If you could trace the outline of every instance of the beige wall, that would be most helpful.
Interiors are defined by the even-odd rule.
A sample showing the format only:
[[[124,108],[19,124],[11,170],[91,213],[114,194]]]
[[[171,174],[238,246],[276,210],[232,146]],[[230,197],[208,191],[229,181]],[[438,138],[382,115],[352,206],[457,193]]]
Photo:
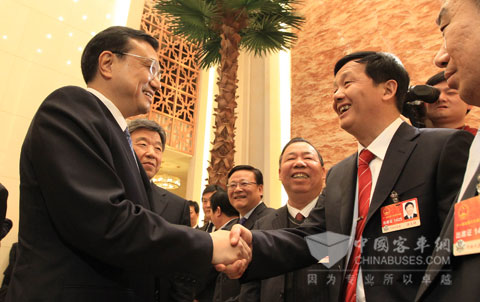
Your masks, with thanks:
[[[55,89],[65,85],[73,85],[84,86],[80,68],[80,58],[83,47],[91,38],[92,34],[112,25],[127,25],[138,28],[140,23],[144,0],[77,0],[45,0],[41,1],[27,0],[1,0],[0,5],[0,156],[0,182],[8,188],[9,194],[7,217],[13,220],[14,226],[8,235],[2,240],[0,250],[0,271],[2,273],[8,261],[8,254],[12,243],[17,242],[18,224],[19,176],[19,158],[21,145],[33,115],[44,98]]]
[[[356,150],[356,143],[352,136],[339,128],[338,120],[332,109],[333,77],[333,68],[336,61],[346,54],[354,51],[365,50],[387,51],[396,54],[403,62],[410,74],[412,84],[422,84],[431,76],[440,71],[433,64],[433,59],[443,40],[435,22],[441,3],[437,0],[417,0],[395,1],[373,0],[368,1],[316,0],[304,0],[301,10],[308,20],[299,35],[298,43],[291,52],[292,58],[292,136],[304,136],[317,146],[323,155],[328,168]],[[473,126],[480,126],[480,112],[476,107],[468,116],[468,123]]]

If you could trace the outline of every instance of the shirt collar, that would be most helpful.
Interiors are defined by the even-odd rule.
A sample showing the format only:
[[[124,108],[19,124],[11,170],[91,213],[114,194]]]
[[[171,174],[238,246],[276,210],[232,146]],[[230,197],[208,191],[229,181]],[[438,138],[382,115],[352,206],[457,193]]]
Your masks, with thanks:
[[[263,203],[262,199],[257,205],[243,216],[240,216],[240,218],[241,218],[245,217],[243,218],[248,219],[255,209],[262,203]]]
[[[100,100],[107,108],[113,116],[122,130],[124,132],[127,127],[127,123],[125,119],[118,108],[115,105],[115,104],[106,97],[103,94],[96,90],[90,87],[86,88],[87,92],[88,91],[100,99]]]
[[[233,218],[228,221],[217,230],[223,230],[225,226],[226,226],[233,220],[238,219],[238,217],[235,217]]]
[[[390,125],[381,132],[369,146],[365,147],[358,143],[358,154],[365,148],[366,148],[375,155],[375,157],[383,161],[389,145],[394,135],[400,126],[404,121],[399,117],[390,124]]]
[[[318,199],[318,195],[315,199],[310,202],[301,210],[297,209],[292,206],[287,202],[287,209],[290,216],[295,217],[299,213],[301,213],[305,218],[308,217],[311,211],[315,206]]]

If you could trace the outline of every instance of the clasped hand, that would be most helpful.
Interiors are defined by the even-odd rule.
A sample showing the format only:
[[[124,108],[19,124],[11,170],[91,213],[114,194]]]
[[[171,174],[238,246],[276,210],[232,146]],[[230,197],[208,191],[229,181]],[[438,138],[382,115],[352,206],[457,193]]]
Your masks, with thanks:
[[[214,264],[217,271],[224,272],[230,279],[237,279],[241,277],[251,261],[252,255],[252,233],[247,229],[239,224],[235,224],[230,232],[221,230],[210,233],[213,243],[213,251],[212,264]]]

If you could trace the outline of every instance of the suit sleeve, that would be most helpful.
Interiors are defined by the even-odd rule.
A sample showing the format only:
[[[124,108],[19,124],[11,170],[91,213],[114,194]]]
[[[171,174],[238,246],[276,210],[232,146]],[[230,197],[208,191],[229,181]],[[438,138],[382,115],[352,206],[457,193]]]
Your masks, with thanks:
[[[282,274],[312,265],[318,261],[311,255],[305,239],[306,236],[312,235],[325,232],[325,213],[323,203],[325,197],[322,192],[318,206],[313,209],[308,218],[302,225],[297,228],[291,228],[265,231],[257,230],[252,230],[253,238],[252,261],[241,279],[242,282],[248,282],[253,280],[264,279]]]
[[[119,176],[117,169],[125,168],[125,160],[115,161],[111,147],[115,142],[115,137],[111,130],[111,125],[105,117],[97,100],[92,98],[89,93],[71,89],[56,90],[42,105],[34,118],[22,150],[23,171],[32,171],[32,175],[21,175],[24,195],[30,195],[32,201],[29,207],[46,208],[52,227],[65,244],[104,262],[124,269],[154,274],[175,271],[199,273],[209,269],[212,255],[212,242],[209,235],[183,226],[175,226],[168,223],[161,217],[142,206],[142,201],[129,199],[126,188],[133,185]],[[38,187],[41,191],[42,200],[38,200],[33,191]],[[131,173],[139,173],[134,168]],[[46,238],[38,238],[39,243]],[[144,205],[149,200],[143,200]]]
[[[462,184],[468,158],[470,146],[473,139],[473,135],[465,131],[456,131],[446,142],[442,150],[438,167],[437,178],[436,185],[437,183],[437,197],[439,210],[437,215],[442,226],[448,214],[451,206],[458,194]]]
[[[181,224],[186,226],[191,227],[190,212],[190,210],[189,205],[187,201],[184,202],[184,206],[182,222]]]

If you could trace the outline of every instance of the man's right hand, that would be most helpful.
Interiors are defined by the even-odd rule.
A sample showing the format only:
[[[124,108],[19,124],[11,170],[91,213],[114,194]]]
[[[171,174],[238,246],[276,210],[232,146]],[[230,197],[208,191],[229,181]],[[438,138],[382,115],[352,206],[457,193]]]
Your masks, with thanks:
[[[238,260],[232,263],[221,263],[216,265],[215,268],[219,271],[224,273],[231,279],[237,279],[241,277],[248,266],[251,260],[252,239],[252,235],[251,231],[239,224],[235,224],[232,229],[229,237],[231,246],[236,246],[240,244],[245,244],[249,249],[249,257],[244,259]]]

